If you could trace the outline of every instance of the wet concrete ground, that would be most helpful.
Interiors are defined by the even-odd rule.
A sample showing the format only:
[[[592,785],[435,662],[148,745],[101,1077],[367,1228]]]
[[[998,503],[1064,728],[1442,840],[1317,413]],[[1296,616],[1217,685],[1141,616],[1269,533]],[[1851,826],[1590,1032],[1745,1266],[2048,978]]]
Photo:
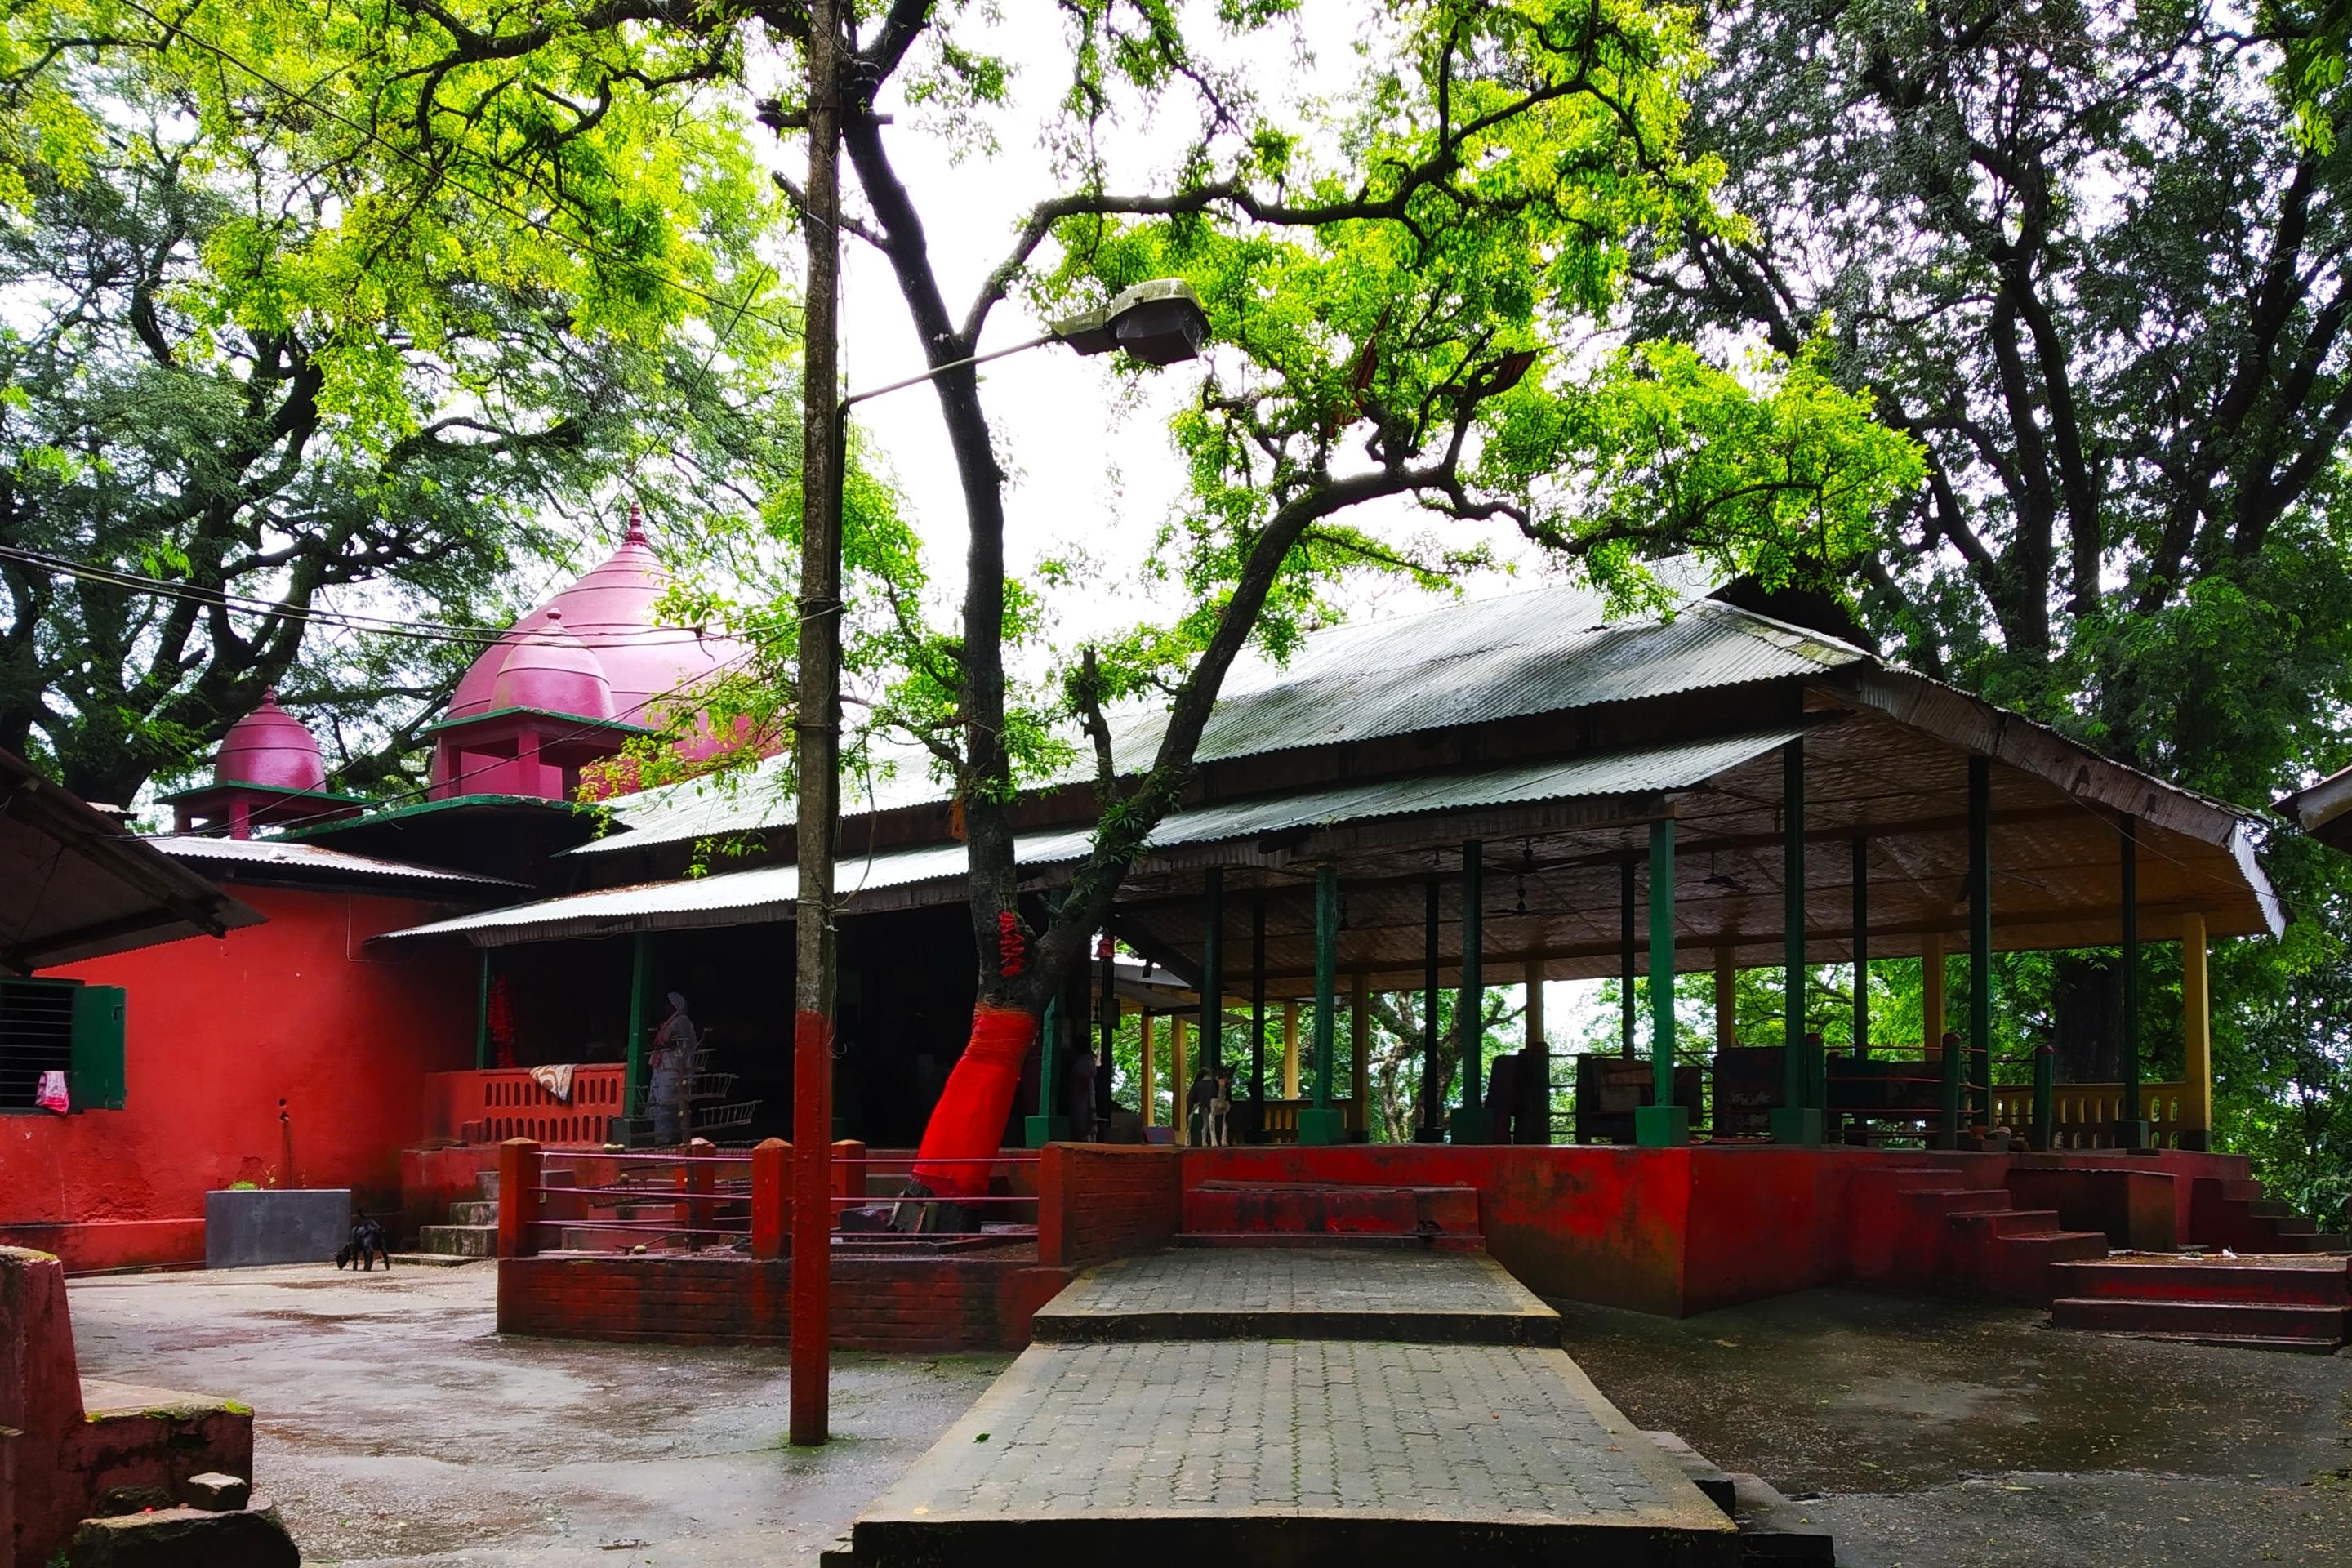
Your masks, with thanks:
[[[849,1354],[836,1359],[833,1411],[842,1440],[814,1452],[785,1447],[787,1368],[782,1352],[675,1349],[498,1338],[493,1330],[494,1267],[488,1264],[352,1275],[321,1266],[75,1281],[69,1292],[82,1374],[236,1396],[257,1409],[257,1488],[277,1500],[309,1563],[399,1563],[404,1568],[735,1568],[806,1563],[963,1413],[1013,1358],[994,1355],[910,1363]]]
[[[1675,1321],[1564,1302],[1565,1346],[1608,1397],[1645,1427],[1674,1429],[1724,1469],[1755,1471],[1807,1504],[1811,1519],[1833,1530],[1845,1568],[2039,1568],[2042,1565],[2352,1564],[2352,1359],[2137,1341],[2048,1330],[2043,1311],[1824,1290]]]
[[[807,1562],[966,1409],[1012,1358],[993,1355],[915,1363],[847,1355],[835,1366],[835,1426],[846,1439],[815,1453],[784,1447],[786,1365],[781,1352],[600,1345],[497,1338],[492,1327],[493,1269],[485,1265],[352,1276],[321,1267],[78,1281],[70,1292],[83,1374],[236,1396],[257,1407],[258,1481],[280,1504],[311,1563],[435,1568],[720,1568]],[[1763,1474],[1834,1531],[1847,1568],[2352,1564],[2352,1361],[2059,1333],[2038,1312],[1828,1290],[1674,1322],[1563,1302],[1567,1349],[1608,1397],[1643,1426],[1675,1430],[1722,1467]]]

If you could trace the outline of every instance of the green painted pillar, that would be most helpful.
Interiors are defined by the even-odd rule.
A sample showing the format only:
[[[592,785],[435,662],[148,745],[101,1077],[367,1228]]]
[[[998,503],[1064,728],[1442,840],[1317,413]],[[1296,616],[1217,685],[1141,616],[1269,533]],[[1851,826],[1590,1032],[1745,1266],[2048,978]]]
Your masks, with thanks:
[[[624,1104],[635,1131],[624,1141],[634,1144],[649,1142],[653,1131],[649,1106],[646,1100],[646,1006],[650,975],[650,943],[648,932],[639,931],[632,935],[630,998],[628,1017]]]
[[[477,1022],[476,1065],[478,1070],[486,1069],[491,1066],[491,1044],[489,1031],[489,1011],[492,985],[491,948],[485,946],[478,949],[479,969]]]
[[[1059,997],[1048,1001],[1039,1027],[1040,1060],[1038,1081],[1037,1112],[1024,1118],[1025,1144],[1032,1149],[1042,1148],[1047,1143],[1069,1139],[1068,1119],[1058,1111],[1059,1064],[1064,1044],[1060,1037],[1063,1008]]]
[[[1265,1053],[1266,1014],[1266,897],[1262,889],[1252,899],[1252,1026],[1250,1100],[1253,1108],[1247,1131],[1251,1142],[1262,1142],[1265,1119]]]
[[[1465,842],[1462,900],[1460,981],[1455,1017],[1461,1050],[1460,1073],[1462,1101],[1452,1115],[1452,1141],[1456,1143],[1483,1143],[1489,1139],[1488,1124],[1483,1102],[1483,841],[1473,839]]]
[[[1992,925],[1990,824],[1990,759],[1972,755],[1969,770],[1969,912],[1971,961],[1968,1076],[1973,1087],[1973,1113],[1976,1126],[1991,1125],[1990,1072]]]
[[[1338,956],[1339,892],[1337,868],[1327,863],[1318,868],[1316,889],[1315,1003],[1312,1023],[1315,1057],[1314,1103],[1298,1112],[1298,1142],[1307,1145],[1328,1145],[1346,1142],[1345,1113],[1330,1105],[1331,1076],[1336,1050],[1336,973]]]
[[[1621,984],[1620,1035],[1621,1056],[1630,1060],[1637,1056],[1637,963],[1635,890],[1636,867],[1630,858],[1621,866],[1620,910],[1620,979]]]
[[[2121,1116],[2113,1139],[2117,1149],[2139,1149],[2150,1146],[2150,1129],[2142,1112],[2140,1046],[2140,941],[2137,904],[2137,850],[2138,820],[2128,815],[2122,819],[2119,852],[2122,987],[2119,1055],[2122,1093]]]
[[[1806,902],[1803,742],[1800,738],[1783,747],[1784,1016],[1783,1104],[1771,1111],[1769,1124],[1775,1142],[1818,1148],[1823,1141],[1823,1107],[1826,1098],[1819,1053],[1806,1045]]]
[[[1688,1108],[1675,1103],[1673,1090],[1675,1033],[1674,893],[1675,889],[1675,822],[1667,817],[1653,823],[1650,835],[1649,967],[1653,1079],[1653,1102],[1635,1110],[1636,1143],[1643,1147],[1670,1147],[1689,1142]]]
[[[1868,1056],[1870,1015],[1869,995],[1868,868],[1867,840],[1858,836],[1852,840],[1853,1009],[1853,1056],[1857,1062]]]
[[[1194,1055],[1197,1064],[1214,1072],[1223,1061],[1223,881],[1222,867],[1207,869],[1203,892],[1202,985],[1198,1024],[1199,1042]]]
[[[1442,1093],[1442,1033],[1440,998],[1442,889],[1439,879],[1432,877],[1424,886],[1424,963],[1422,1111],[1415,1142],[1442,1143],[1445,1138],[1446,1109]]]

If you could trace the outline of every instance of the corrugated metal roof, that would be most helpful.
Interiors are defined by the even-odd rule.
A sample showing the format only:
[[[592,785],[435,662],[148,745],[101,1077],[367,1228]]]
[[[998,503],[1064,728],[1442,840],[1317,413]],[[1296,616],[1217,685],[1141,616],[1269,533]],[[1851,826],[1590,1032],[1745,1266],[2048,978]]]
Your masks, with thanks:
[[[280,868],[301,872],[394,880],[436,881],[508,889],[524,885],[509,879],[354,854],[310,844],[275,839],[240,839],[192,835],[157,837],[142,840],[159,851],[180,860]]]
[[[1156,849],[1406,816],[1567,799],[1650,795],[1690,787],[1794,739],[1801,731],[1789,729],[1636,752],[1561,759],[1464,773],[1421,775],[1199,807],[1171,815],[1150,837],[1150,847]]]
[[[1305,794],[1217,804],[1170,815],[1150,837],[1150,849],[1160,850],[1343,824],[1550,800],[1650,795],[1689,787],[1784,743],[1800,731],[1790,729],[1641,751],[1346,785]],[[789,918],[797,894],[796,867],[782,865],[593,891],[477,913],[388,934],[392,939],[466,936],[488,946],[647,930],[749,923]],[[959,897],[967,862],[964,845],[951,843],[843,858],[835,879],[844,907],[854,912],[860,894],[940,881],[947,897]],[[1082,830],[1029,835],[1016,841],[1016,863],[1032,872],[1077,861],[1087,854],[1091,834]]]
[[[1859,648],[1703,597],[1704,584],[1670,581],[1678,604],[1675,617],[1608,621],[1602,597],[1588,589],[1558,585],[1392,619],[1338,626],[1306,638],[1286,665],[1258,656],[1236,662],[1198,748],[1198,761],[1219,762],[1299,748],[1382,738],[1717,687],[1815,674],[1869,659]],[[790,826],[793,814],[782,762],[772,761],[739,783],[677,785],[614,807],[622,830],[566,852],[585,855]],[[899,752],[887,759],[895,767],[868,784],[845,776],[845,816],[945,799],[920,753]],[[1164,709],[1131,707],[1111,715],[1118,766],[1130,773],[1149,764],[1167,721]],[[1092,760],[1084,758],[1059,784],[1092,776]]]

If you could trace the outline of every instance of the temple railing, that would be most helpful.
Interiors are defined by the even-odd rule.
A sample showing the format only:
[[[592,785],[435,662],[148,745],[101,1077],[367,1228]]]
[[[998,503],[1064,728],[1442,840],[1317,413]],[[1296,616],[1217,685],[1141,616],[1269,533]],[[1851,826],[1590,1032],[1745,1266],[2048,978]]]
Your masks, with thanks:
[[[493,1143],[520,1136],[553,1147],[600,1147],[614,1140],[614,1121],[622,1116],[626,1068],[623,1063],[582,1064],[573,1068],[569,1100],[560,1100],[524,1068],[491,1068],[426,1075],[425,1123],[427,1137],[465,1143]]]
[[[2124,1090],[2120,1083],[2058,1083],[2053,1089],[2053,1147],[2063,1149],[2093,1149],[2113,1147],[2115,1124],[2122,1119]],[[2149,1123],[2152,1147],[2179,1148],[2185,1127],[2184,1110],[2190,1099],[2187,1082],[2143,1082],[2140,1088],[2142,1118]],[[1994,1123],[2026,1131],[2033,1123],[2033,1090],[2027,1085],[1995,1085],[1992,1091]]]

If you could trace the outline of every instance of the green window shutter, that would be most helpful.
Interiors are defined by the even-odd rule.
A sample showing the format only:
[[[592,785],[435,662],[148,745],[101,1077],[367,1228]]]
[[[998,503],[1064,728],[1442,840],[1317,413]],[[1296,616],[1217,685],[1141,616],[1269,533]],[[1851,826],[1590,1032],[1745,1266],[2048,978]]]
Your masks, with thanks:
[[[125,1035],[126,993],[121,987],[87,985],[78,988],[73,998],[72,1051],[68,1084],[73,1110],[123,1109],[125,1102]]]

